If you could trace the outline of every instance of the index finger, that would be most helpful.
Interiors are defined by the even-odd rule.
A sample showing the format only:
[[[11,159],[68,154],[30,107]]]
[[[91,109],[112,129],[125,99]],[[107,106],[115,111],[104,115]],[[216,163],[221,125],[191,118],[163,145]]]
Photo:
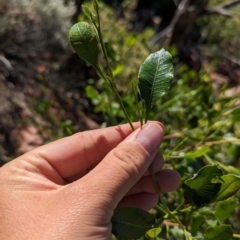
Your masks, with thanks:
[[[114,148],[128,136],[132,131],[132,130],[129,124],[125,124],[117,126],[102,129],[80,132],[69,137],[66,137],[35,149],[28,153],[33,155],[48,162],[52,167],[58,171],[62,178],[67,178],[73,176],[86,169],[99,163],[105,156],[109,152]],[[134,128],[136,129],[141,125],[138,123],[134,123]]]

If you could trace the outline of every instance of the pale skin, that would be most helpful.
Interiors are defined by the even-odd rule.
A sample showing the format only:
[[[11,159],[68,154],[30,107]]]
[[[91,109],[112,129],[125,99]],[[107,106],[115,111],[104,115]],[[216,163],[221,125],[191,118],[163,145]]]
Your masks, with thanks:
[[[133,124],[136,130],[133,132],[128,124],[102,129],[83,132],[59,140],[33,150],[4,165],[0,170],[0,217],[1,221],[0,228],[0,239],[19,240],[48,239],[55,240],[77,240],[81,239],[88,240],[106,240],[111,239],[111,217],[115,209],[122,206],[133,206],[148,210],[156,204],[158,199],[148,168],[152,164],[161,192],[164,193],[176,189],[180,183],[180,178],[177,172],[170,170],[163,170],[163,159],[159,151],[159,147],[163,139],[164,133],[163,125],[158,122],[150,122],[141,128],[138,123]]]

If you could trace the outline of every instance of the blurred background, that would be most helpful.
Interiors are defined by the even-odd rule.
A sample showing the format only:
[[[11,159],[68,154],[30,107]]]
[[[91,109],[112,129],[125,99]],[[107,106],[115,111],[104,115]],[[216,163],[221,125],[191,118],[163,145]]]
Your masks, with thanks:
[[[163,147],[167,153],[181,142],[181,147],[175,151],[180,152],[186,148],[192,149],[201,141],[208,142],[206,146],[210,147],[212,156],[218,161],[238,167],[240,158],[239,144],[240,128],[240,104],[239,100],[240,86],[240,1],[216,0],[156,0],[146,1],[140,0],[132,1],[124,0],[106,1],[100,1],[100,12],[104,38],[114,75],[126,106],[133,121],[137,121],[135,102],[130,94],[130,82],[137,78],[139,66],[149,54],[163,47],[172,53],[175,70],[175,77],[170,92],[158,103],[151,118],[161,120],[166,126],[166,141]],[[60,1],[40,0],[0,0],[0,158],[1,164],[35,147],[75,132],[118,124],[125,121],[119,106],[111,96],[109,90],[96,73],[94,69],[76,56],[69,43],[68,34],[71,25],[78,21],[87,20],[82,14],[81,8],[82,0],[64,0]],[[91,7],[91,2],[86,0],[83,3]],[[222,140],[225,144],[214,144]]]
[[[191,176],[206,164],[217,163],[225,172],[240,175],[240,0],[119,0],[107,1],[99,1],[104,41],[119,91],[132,121],[138,121],[135,101],[131,94],[131,83],[136,81],[140,65],[149,54],[164,47],[172,54],[175,71],[175,76],[169,93],[164,96],[153,109],[150,118],[162,121],[166,127],[166,134],[162,149],[167,165],[179,171],[183,179]],[[78,21],[87,21],[81,10],[82,0],[60,0],[56,1],[44,0],[0,0],[0,165],[40,145],[80,131],[99,128],[124,123],[125,119],[119,105],[113,98],[105,82],[98,76],[93,68],[77,57],[70,46],[68,35],[70,27]],[[240,232],[239,221],[240,212],[239,208],[230,220],[235,232]],[[179,196],[173,193],[167,201],[173,206],[178,200]],[[177,236],[169,239],[179,239],[177,230],[172,227],[172,236]],[[91,1],[84,0],[84,4],[91,8]],[[105,64],[100,54],[103,69]]]

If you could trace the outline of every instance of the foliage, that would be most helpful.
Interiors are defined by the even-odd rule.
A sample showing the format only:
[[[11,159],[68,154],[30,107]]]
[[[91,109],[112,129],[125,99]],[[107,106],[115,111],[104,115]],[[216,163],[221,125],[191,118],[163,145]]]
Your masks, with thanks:
[[[199,40],[200,46],[205,53],[207,55],[214,59],[218,58],[226,60],[226,59],[235,62],[236,59],[240,57],[240,54],[238,50],[239,46],[239,39],[240,31],[238,27],[240,23],[240,4],[237,4],[227,10],[228,14],[232,14],[232,17],[228,17],[217,14],[210,14],[202,15],[197,21],[196,25],[202,29],[201,36]],[[222,0],[210,0],[209,3],[210,7],[217,6],[226,3],[226,1]]]
[[[127,65],[136,58],[136,54],[126,61],[124,57],[118,56],[123,62],[116,61],[117,52],[108,41],[104,42],[99,17],[102,5],[99,10],[97,1],[94,1],[94,13],[85,5],[84,10],[93,26],[91,35],[95,33],[103,52],[103,58],[97,60],[102,64],[106,61],[105,67],[101,69],[95,59],[92,63],[87,59],[96,69],[102,79],[96,90],[92,85],[86,88],[87,95],[92,99],[97,111],[101,111],[108,115],[106,124],[118,123],[126,119],[131,125],[131,121],[137,119],[142,120],[143,105],[146,109],[145,122],[148,118],[162,120],[166,126],[166,137],[162,147],[162,151],[169,166],[179,171],[182,176],[183,186],[175,192],[163,196],[159,195],[160,201],[156,207],[157,226],[154,219],[145,212],[131,208],[126,210],[125,208],[117,210],[112,219],[114,233],[118,239],[137,239],[144,233],[139,230],[139,226],[146,226],[144,231],[148,233],[144,238],[154,237],[158,239],[157,235],[169,239],[232,239],[233,236],[239,238],[231,225],[231,216],[234,212],[238,204],[238,200],[231,197],[239,191],[238,182],[240,171],[235,167],[239,156],[235,153],[239,152],[240,134],[239,129],[239,96],[226,97],[224,86],[214,93],[212,82],[208,74],[203,70],[196,72],[180,62],[175,67],[175,79],[168,95],[157,101],[169,87],[173,74],[173,69],[169,63],[168,54],[164,58],[165,50],[159,51],[149,56],[141,66],[138,75],[140,96],[143,101],[142,105],[138,98],[136,88],[136,77],[129,74],[128,78],[132,84],[133,95],[129,95],[128,85],[124,85],[126,80],[119,82],[115,78],[122,72],[128,72],[131,67]],[[174,58],[177,50],[173,47],[168,47]],[[175,227],[169,227],[167,221],[175,223]],[[162,223],[160,215],[164,214],[165,221]],[[160,85],[155,88],[155,77]],[[79,49],[75,48],[76,52],[84,59],[80,53]],[[116,100],[108,96],[111,92]],[[84,35],[80,35],[75,37],[81,39]],[[134,46],[139,41],[135,41],[130,48]],[[130,47],[123,44],[122,49]],[[79,22],[78,27],[85,23]],[[155,233],[149,232],[150,227]],[[158,66],[160,59],[164,60]],[[137,221],[142,222],[138,227]],[[129,224],[128,220],[135,222]],[[163,76],[165,80],[159,80]],[[151,224],[147,221],[151,218]],[[229,162],[233,166],[228,166]],[[157,193],[158,188],[155,183]]]
[[[196,70],[180,60],[178,50],[175,46],[168,46],[166,50],[170,52],[173,57],[175,75],[167,95],[163,96],[152,108],[148,118],[162,121],[166,128],[166,136],[161,148],[167,167],[176,169],[182,176],[183,185],[177,191],[163,195],[161,200],[166,203],[172,214],[182,221],[188,233],[182,229],[170,215],[162,214],[162,208],[157,208],[151,211],[156,219],[164,220],[152,225],[152,229],[146,233],[145,239],[153,238],[162,239],[184,239],[188,236],[194,239],[213,239],[218,238],[223,239],[239,238],[240,226],[238,217],[239,195],[238,191],[239,187],[240,119],[239,96],[234,93],[235,88],[226,75],[223,82],[212,78],[211,72],[218,68],[223,59],[233,63],[239,55],[239,6],[231,9],[233,15],[232,19],[217,15],[204,15],[197,20],[197,27],[201,27],[201,37],[197,40],[200,45],[197,50],[201,49],[204,53],[203,66],[200,70]],[[142,62],[151,53],[159,51],[160,46],[149,46],[148,41],[153,37],[154,31],[146,28],[141,34],[128,31],[129,25],[128,20],[135,1],[124,1],[125,19],[116,20],[112,10],[100,2],[99,7],[103,42],[112,72],[119,94],[131,121],[139,121],[139,114],[136,108],[136,102],[142,107],[139,94],[136,101],[132,89],[136,89],[138,71]],[[8,17],[5,13],[0,15],[1,23],[0,33],[5,32],[7,24],[10,32],[20,28],[29,29],[23,19],[28,15],[31,23],[40,22],[44,25],[44,29],[50,31],[48,36],[39,39],[48,39],[49,50],[55,44],[54,39],[61,40],[66,47],[66,28],[70,27],[67,19],[71,11],[68,9],[55,15],[50,14],[49,9],[64,9],[59,2],[48,1],[44,0],[36,1],[21,0],[16,2],[20,7],[16,10],[11,11],[11,3]],[[73,121],[63,116],[64,110],[62,105],[56,106],[57,99],[52,98],[49,82],[54,78],[46,74],[37,74],[34,87],[40,90],[42,94],[31,98],[31,110],[35,112],[35,119],[30,120],[39,124],[40,130],[46,133],[48,141],[70,134],[79,130],[79,114]],[[79,88],[87,84],[86,93],[93,104],[97,115],[104,114],[104,120],[102,126],[116,125],[126,121],[123,110],[120,105],[115,99],[108,85],[101,76],[97,81],[91,76],[80,73],[86,81],[76,84],[72,79],[78,77],[69,70],[68,77],[60,76],[56,89],[60,87],[60,82],[65,84],[61,93],[63,99],[67,99],[68,108],[73,112],[82,106],[82,102],[69,108],[70,99],[66,95],[75,95]],[[210,186],[214,190],[204,203],[195,201],[196,197],[204,196]],[[98,59],[105,73],[109,72],[102,53],[98,53]],[[212,178],[211,171],[207,174],[207,178],[202,177],[202,170],[212,168],[219,178]],[[55,72],[59,69],[60,56],[52,62]],[[210,0],[211,5],[222,4],[224,0]],[[86,15],[79,15],[79,21],[88,21]],[[40,50],[40,54],[36,55],[39,60],[47,61],[41,58],[41,54],[46,51]],[[30,31],[29,37],[40,31],[35,29]],[[31,55],[33,46],[30,40],[31,49],[24,52]],[[39,114],[44,120],[44,124],[39,119]],[[91,9],[90,3],[86,3],[87,8]],[[236,74],[230,67],[231,75]],[[84,70],[81,65],[80,71]],[[29,121],[25,119],[20,121]]]

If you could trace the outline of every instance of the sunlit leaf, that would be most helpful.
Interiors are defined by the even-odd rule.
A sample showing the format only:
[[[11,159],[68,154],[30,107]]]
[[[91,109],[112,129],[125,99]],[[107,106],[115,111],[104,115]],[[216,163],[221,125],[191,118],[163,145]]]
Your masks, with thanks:
[[[70,41],[72,46],[78,55],[79,57],[93,65],[94,67],[98,66],[98,55],[99,51],[98,46],[98,42],[97,38],[90,25],[86,22],[81,22],[74,24],[71,28],[69,34]]]
[[[218,202],[215,208],[215,216],[219,221],[223,221],[228,218],[234,213],[235,209],[239,204],[239,202],[237,198],[230,198],[223,201]]]
[[[124,68],[123,64],[117,64],[116,68],[113,70],[113,76],[115,77],[119,75],[120,73],[121,75],[121,71],[122,72]]]
[[[214,215],[214,213],[210,207],[205,207],[207,206],[203,207],[199,209],[198,208],[198,213],[200,213],[202,215],[210,216]]]
[[[111,44],[109,42],[105,42],[104,44],[106,51],[107,55],[112,61],[116,61],[116,57],[117,55]]]
[[[174,72],[171,55],[163,49],[161,50],[149,55],[140,67],[138,76],[139,80],[139,87],[140,95],[145,105],[146,109],[146,120],[152,107],[168,90],[170,86],[171,82],[173,78]]]
[[[146,232],[152,228],[156,222],[154,216],[153,216],[149,213],[138,208],[132,207],[124,207],[116,210],[111,220],[112,224],[112,232],[117,238],[122,240],[127,239],[138,239],[143,236],[144,236]]]
[[[192,178],[185,181],[183,185],[183,188],[185,192],[185,198],[187,202],[191,202],[195,204],[198,208],[199,207],[205,204],[210,203],[219,191],[221,187],[221,182],[220,178],[222,175],[222,170],[220,169],[216,166],[206,166],[202,168],[201,168],[195,177]]]
[[[191,234],[194,236],[196,235],[199,230],[199,229],[201,226],[205,221],[205,217],[199,214],[196,214],[192,216],[191,219],[190,226],[191,230]]]
[[[128,35],[125,41],[126,46],[131,47],[135,45],[137,41],[137,37],[133,34],[129,34],[131,35]]]
[[[224,200],[230,197],[235,194],[239,189],[240,191],[240,177],[235,175],[229,174],[221,177],[221,178],[223,181],[222,185],[220,189],[220,190],[216,196],[215,200],[217,201]]]
[[[162,229],[163,228],[154,228],[150,229],[149,232],[148,230],[146,234],[147,236],[147,237],[151,238],[155,238],[161,233]]]
[[[228,240],[232,239],[233,235],[233,233],[232,229],[230,225],[220,225],[222,226],[209,227],[206,231],[204,235],[204,240]]]
[[[219,225],[219,223],[217,219],[207,219],[205,223],[210,227],[215,227]]]
[[[202,156],[208,152],[209,152],[210,148],[207,146],[202,146],[202,147],[196,150],[197,151],[187,152],[184,156],[185,158],[194,159]]]
[[[95,105],[99,104],[99,103],[101,100],[101,96],[100,96],[98,91],[93,86],[89,85],[85,88],[86,96],[91,99],[93,104]]]

